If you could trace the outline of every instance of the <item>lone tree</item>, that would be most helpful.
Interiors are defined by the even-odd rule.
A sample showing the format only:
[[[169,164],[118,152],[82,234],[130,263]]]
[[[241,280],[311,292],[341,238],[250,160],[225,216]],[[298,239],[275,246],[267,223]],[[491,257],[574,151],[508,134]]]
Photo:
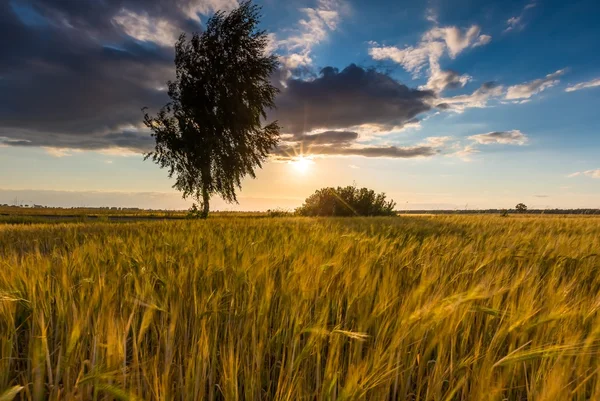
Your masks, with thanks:
[[[267,118],[266,111],[275,107],[274,100],[279,90],[271,84],[270,77],[279,64],[276,56],[267,52],[268,36],[265,31],[258,29],[261,8],[248,1],[229,13],[218,12],[208,20],[205,31],[200,34],[194,33],[189,41],[183,33],[175,45],[176,80],[168,82],[168,94],[171,101],[159,111],[158,116],[150,116],[144,108],[144,123],[151,131],[156,143],[154,150],[146,154],[145,159],[150,158],[161,167],[169,169],[169,177],[177,176],[173,187],[183,192],[183,198],[192,197],[202,206],[201,217],[208,217],[210,197],[216,193],[229,202],[237,202],[236,189],[241,188],[241,181],[247,174],[255,179],[255,167],[260,167],[278,141],[280,128],[276,121],[263,126],[261,122]]]
[[[346,186],[348,187],[326,188],[318,190],[312,195],[306,199],[304,204],[296,210],[296,213],[303,216],[391,216],[395,215],[394,208],[396,204],[393,200],[387,201],[384,193],[377,194],[372,190],[365,188],[358,188],[354,186]]]
[[[525,213],[527,211],[527,207],[524,203],[520,203],[516,205],[515,208],[518,213]]]

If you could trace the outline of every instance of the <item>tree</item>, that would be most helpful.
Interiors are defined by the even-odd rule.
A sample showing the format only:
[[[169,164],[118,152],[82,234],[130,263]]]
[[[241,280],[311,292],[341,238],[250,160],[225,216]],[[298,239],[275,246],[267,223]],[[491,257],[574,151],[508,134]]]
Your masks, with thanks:
[[[388,216],[395,215],[394,209],[396,205],[394,201],[387,201],[384,193],[377,194],[372,190],[365,188],[360,189],[353,186],[346,186],[348,187],[326,188],[318,190],[312,195],[306,199],[304,204],[296,210],[297,214],[305,216]]]
[[[267,118],[266,111],[275,107],[274,100],[279,90],[271,84],[270,77],[279,65],[277,56],[267,53],[268,39],[266,32],[257,28],[260,17],[260,8],[248,1],[229,13],[219,12],[210,18],[203,33],[194,33],[189,41],[183,33],[175,45],[176,80],[168,82],[168,94],[171,100],[154,118],[144,110],[144,123],[151,131],[156,143],[154,150],[146,154],[145,159],[150,158],[161,167],[169,169],[169,177],[177,176],[173,187],[183,192],[183,198],[192,197],[202,205],[201,217],[208,217],[210,197],[216,193],[229,202],[237,202],[236,189],[240,189],[242,180],[247,174],[255,179],[255,167],[260,168],[271,150],[278,142],[280,127],[276,121],[263,126],[261,122]]]
[[[518,203],[515,208],[518,213],[525,213],[527,210],[527,206],[525,204],[521,203]]]

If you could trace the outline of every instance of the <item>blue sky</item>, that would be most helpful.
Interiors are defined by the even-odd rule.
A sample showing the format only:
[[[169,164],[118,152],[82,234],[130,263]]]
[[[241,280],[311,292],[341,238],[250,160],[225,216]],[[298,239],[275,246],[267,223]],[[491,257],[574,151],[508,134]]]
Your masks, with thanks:
[[[238,206],[215,200],[214,207],[225,210],[261,210],[274,207],[293,208],[320,186],[357,184],[388,193],[403,208],[413,209],[513,207],[519,201],[538,208],[600,207],[600,53],[598,49],[600,3],[593,1],[427,1],[263,0],[263,27],[271,33],[271,50],[279,55],[282,67],[273,81],[281,88],[277,111],[268,116],[279,119],[284,128],[282,143],[255,179],[245,179]],[[173,75],[172,44],[180,32],[198,31],[215,10],[236,7],[236,0],[120,0],[68,2],[57,0],[13,0],[0,6],[0,49],[5,56],[0,61],[0,204],[19,202],[66,206],[138,206],[148,208],[186,208],[191,202],[181,200],[165,172],[139,155],[153,144],[142,124],[140,108],[147,105],[154,111],[168,101],[163,85]]]

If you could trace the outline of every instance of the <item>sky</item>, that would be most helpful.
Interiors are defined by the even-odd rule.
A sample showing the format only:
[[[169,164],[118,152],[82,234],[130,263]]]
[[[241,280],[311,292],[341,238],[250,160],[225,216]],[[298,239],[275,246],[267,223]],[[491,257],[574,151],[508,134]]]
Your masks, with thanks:
[[[262,8],[262,26],[269,34],[269,50],[278,55],[281,66],[271,80],[281,91],[276,100],[277,108],[267,115],[282,125],[282,142],[254,179],[245,179],[236,204],[228,204],[214,197],[211,208],[222,210],[292,209],[320,187],[353,185],[369,187],[395,200],[399,209],[465,209],[510,208],[522,201],[532,208],[600,208],[600,64],[598,16],[600,5],[596,0],[573,1],[539,0],[431,0],[427,1],[381,0],[256,0]],[[77,207],[112,206],[164,209],[189,208],[191,200],[182,200],[166,173],[142,155],[153,148],[153,140],[143,124],[142,106],[155,112],[168,102],[165,82],[174,77],[173,46],[179,34],[200,31],[214,11],[236,8],[237,0],[4,0],[0,6],[0,203]]]

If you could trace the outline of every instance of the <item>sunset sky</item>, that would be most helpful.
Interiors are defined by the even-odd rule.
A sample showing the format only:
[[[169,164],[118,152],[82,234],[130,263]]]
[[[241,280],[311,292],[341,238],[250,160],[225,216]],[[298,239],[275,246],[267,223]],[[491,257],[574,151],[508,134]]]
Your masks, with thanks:
[[[254,180],[246,179],[236,206],[214,198],[213,209],[238,210],[291,209],[320,187],[356,184],[389,194],[401,209],[509,208],[521,201],[534,208],[600,208],[600,30],[597,20],[600,4],[597,0],[575,1],[451,0],[411,1],[371,0],[262,0],[263,26],[270,33],[271,50],[280,56],[281,68],[272,81],[281,89],[276,110],[268,115],[283,125],[282,143]],[[142,123],[141,107],[156,111],[168,101],[164,85],[174,74],[173,45],[180,32],[199,31],[214,10],[235,8],[237,0],[7,0],[0,2],[0,203],[33,203],[52,206],[117,206],[180,209],[190,207],[172,187],[166,172],[141,156],[154,143]]]

